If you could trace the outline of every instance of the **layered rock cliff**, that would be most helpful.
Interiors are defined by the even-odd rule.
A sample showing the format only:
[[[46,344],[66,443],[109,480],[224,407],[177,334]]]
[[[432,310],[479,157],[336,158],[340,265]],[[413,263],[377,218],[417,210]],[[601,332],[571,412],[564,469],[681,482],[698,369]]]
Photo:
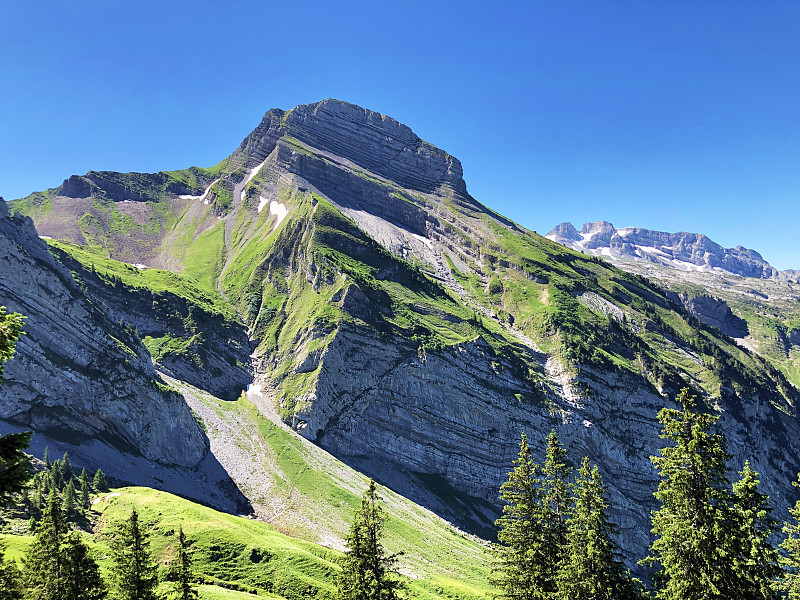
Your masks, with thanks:
[[[199,462],[208,450],[207,439],[181,396],[162,382],[156,373],[147,351],[133,331],[110,317],[88,298],[76,284],[70,272],[56,261],[39,238],[31,220],[26,217],[10,216],[5,202],[0,202],[0,304],[27,317],[23,334],[18,341],[16,356],[5,365],[5,381],[0,390],[0,417],[64,439],[99,438],[162,463],[189,466]]]

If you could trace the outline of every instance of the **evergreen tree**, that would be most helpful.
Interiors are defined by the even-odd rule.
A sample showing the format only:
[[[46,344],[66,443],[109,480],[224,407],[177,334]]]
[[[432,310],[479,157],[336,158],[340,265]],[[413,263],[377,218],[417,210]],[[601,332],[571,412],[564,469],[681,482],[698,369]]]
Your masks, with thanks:
[[[660,501],[661,507],[652,513],[652,532],[655,538],[650,547],[650,555],[641,563],[658,565],[654,579],[657,600],[726,600],[737,596],[730,589],[736,571],[729,550],[727,524],[729,513],[730,494],[726,490],[726,462],[728,457],[723,437],[709,432],[718,417],[693,411],[694,399],[685,388],[676,400],[683,405],[683,410],[663,408],[657,416],[664,427],[660,437],[674,444],[659,451],[661,456],[651,458],[661,478],[655,497]]]
[[[23,573],[25,584],[28,589],[30,597],[39,600],[60,600],[59,594],[63,584],[64,572],[63,556],[61,549],[66,537],[66,527],[56,492],[52,490],[48,499],[46,508],[41,521],[37,527],[37,532],[34,540],[29,547],[24,563]]]
[[[101,578],[98,565],[90,556],[88,548],[77,531],[73,530],[67,538],[63,551],[63,581],[59,600],[103,600],[107,594],[106,586]]]
[[[189,550],[189,544],[182,527],[179,530],[177,553],[175,558],[170,565],[170,576],[172,580],[176,582],[176,598],[180,600],[197,600],[198,596],[198,592],[192,584],[193,582],[192,562]]]
[[[736,597],[745,600],[774,600],[778,596],[772,588],[776,579],[781,573],[778,551],[769,540],[777,528],[777,523],[770,515],[772,509],[769,505],[767,496],[758,492],[759,481],[757,472],[753,471],[748,460],[740,474],[740,480],[733,484],[733,491],[730,523],[728,527],[728,539],[731,546],[729,553],[736,559],[735,570],[735,583]]]
[[[800,500],[798,500],[793,507],[789,509],[792,521],[784,523],[783,532],[786,536],[784,540],[780,545],[785,554],[784,562],[785,570],[782,578],[776,585],[777,589],[785,593],[789,600],[800,600]],[[797,481],[793,482],[793,486],[800,487],[800,473]]]
[[[494,560],[491,582],[501,590],[496,597],[505,600],[533,600],[546,597],[545,584],[546,566],[543,559],[541,517],[543,491],[539,474],[539,467],[532,459],[527,437],[523,433],[518,458],[512,462],[515,466],[508,476],[508,480],[501,485],[500,496],[504,502],[503,515],[495,522],[498,529],[498,542],[494,547]]]
[[[51,489],[62,490],[64,486],[64,482],[62,470],[60,461],[56,459],[52,464],[50,472],[49,483]]]
[[[150,554],[148,535],[140,528],[138,512],[133,509],[129,518],[121,524],[111,545],[112,555],[115,565],[114,573],[116,597],[119,600],[156,600],[155,589],[158,582],[156,576],[156,567]]]
[[[505,502],[502,516],[497,522],[499,543],[494,547],[495,563],[491,580],[501,590],[497,598],[526,600],[551,597],[557,590],[557,579],[566,542],[566,523],[570,512],[569,479],[571,468],[567,463],[566,454],[554,430],[547,438],[546,460],[542,468],[532,460],[527,438],[523,433],[519,457],[514,461],[515,469],[509,473],[509,479],[501,486],[500,495]]]
[[[20,492],[31,477],[30,468],[30,458],[23,452],[29,445],[32,432],[21,432],[8,434],[0,437],[0,506],[4,505],[9,502],[13,494]]]
[[[5,362],[12,358],[15,352],[16,343],[20,335],[22,335],[22,326],[25,320],[25,317],[16,313],[6,314],[6,307],[0,305],[0,384],[2,381],[2,375]]]
[[[62,504],[62,511],[68,518],[73,516],[75,513],[77,505],[77,499],[73,481],[70,479],[64,490]]]
[[[566,451],[562,446],[556,432],[552,430],[547,439],[546,459],[544,464],[542,485],[544,506],[543,515],[546,534],[545,559],[552,566],[547,583],[547,591],[554,592],[556,588],[556,575],[564,556],[567,530],[566,522],[570,514],[571,501],[568,481],[572,470],[568,464]]]
[[[85,468],[80,473],[79,482],[80,486],[79,499],[80,505],[84,510],[90,508],[90,494],[88,478]]]
[[[640,597],[639,589],[618,557],[619,551],[614,539],[618,529],[608,518],[607,513],[609,506],[606,496],[606,489],[596,466],[590,468],[588,457],[583,461],[574,485],[574,507],[567,521],[567,538],[562,565],[558,575],[558,591],[555,597],[559,600],[626,600]]]
[[[397,555],[386,555],[381,542],[383,524],[386,518],[379,504],[380,498],[377,494],[375,483],[371,480],[365,493],[362,497],[360,509],[355,512],[354,519],[347,537],[347,549],[342,566],[342,572],[338,580],[337,599],[342,600],[395,600],[403,597],[404,583],[396,576]]]
[[[23,596],[23,588],[21,574],[15,563],[11,560],[5,558],[5,548],[4,544],[0,543],[0,597],[4,600],[22,600]]]
[[[108,492],[109,489],[106,478],[102,470],[103,469],[98,469],[94,476],[93,481],[93,485],[95,489],[99,492]]]
[[[67,452],[65,452],[61,460],[61,465],[62,475],[65,483],[71,480],[73,476],[73,472],[72,469]]]
[[[52,465],[49,454],[49,447],[46,446],[44,452],[43,462],[44,462],[46,469],[50,469]]]

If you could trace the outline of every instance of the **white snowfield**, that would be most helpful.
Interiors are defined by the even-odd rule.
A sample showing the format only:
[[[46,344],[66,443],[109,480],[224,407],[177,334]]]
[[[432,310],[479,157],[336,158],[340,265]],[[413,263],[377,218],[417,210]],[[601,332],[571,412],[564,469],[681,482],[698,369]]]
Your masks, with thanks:
[[[204,204],[209,204],[208,196],[213,185],[220,181],[220,178],[213,180],[209,185],[202,194],[198,196],[188,195],[179,195],[179,199],[198,201],[203,201]]]
[[[416,239],[421,242],[425,244],[428,248],[428,249],[433,250],[433,246],[431,241],[427,238],[417,234],[410,234]]]
[[[279,225],[286,216],[288,212],[287,207],[283,204],[273,200],[274,201],[270,201],[269,207],[270,211],[270,215],[276,215],[277,219],[275,224],[273,228],[273,232]]]
[[[243,194],[246,187],[263,167],[266,164],[267,160],[266,158],[264,161],[252,169],[250,171],[246,177],[244,184],[242,188],[242,192]]]

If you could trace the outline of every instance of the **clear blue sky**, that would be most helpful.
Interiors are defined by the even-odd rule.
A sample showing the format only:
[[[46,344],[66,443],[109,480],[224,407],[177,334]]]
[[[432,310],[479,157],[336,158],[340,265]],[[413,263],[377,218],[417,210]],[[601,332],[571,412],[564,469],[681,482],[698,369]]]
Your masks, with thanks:
[[[481,202],[542,234],[561,221],[609,220],[616,225],[702,232],[725,246],[741,244],[758,250],[775,266],[800,268],[800,167],[800,1],[713,0],[570,0],[502,2],[382,0],[367,2],[168,1],[109,2],[8,0],[0,4],[0,191],[7,200],[58,185],[68,175],[93,170],[148,171],[213,165],[236,148],[270,107],[287,108],[333,96],[390,115],[462,160],[469,191]]]

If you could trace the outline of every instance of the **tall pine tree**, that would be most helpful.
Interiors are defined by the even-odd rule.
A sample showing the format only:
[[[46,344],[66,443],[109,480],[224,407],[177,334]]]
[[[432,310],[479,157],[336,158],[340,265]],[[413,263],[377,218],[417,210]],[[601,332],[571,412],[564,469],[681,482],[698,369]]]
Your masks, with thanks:
[[[63,575],[59,600],[103,600],[107,594],[107,589],[101,577],[98,565],[90,556],[88,548],[77,531],[73,530],[66,539],[63,549]]]
[[[347,548],[337,586],[337,600],[394,600],[403,598],[404,583],[400,580],[396,570],[398,555],[386,555],[381,540],[385,514],[379,504],[380,498],[376,491],[375,482],[371,480],[367,489],[361,500],[361,507],[355,512],[354,520],[347,537]]]
[[[783,561],[785,569],[783,576],[776,586],[778,590],[785,593],[789,600],[800,600],[800,499],[789,510],[792,520],[784,523],[783,532],[786,536],[780,546],[786,555]],[[793,486],[800,488],[800,473],[797,481],[792,482]]]
[[[111,545],[112,555],[115,565],[114,571],[115,597],[119,600],[156,600],[155,589],[157,585],[156,567],[150,554],[148,536],[141,528],[137,511],[133,509],[130,516],[119,526]]]
[[[518,457],[514,462],[515,467],[509,474],[508,480],[501,485],[500,496],[504,500],[503,515],[497,520],[498,542],[494,547],[495,558],[491,581],[500,590],[496,598],[504,600],[535,600],[552,597],[557,589],[557,575],[561,566],[566,538],[566,523],[570,512],[569,479],[571,469],[566,462],[566,453],[554,431],[548,436],[545,464],[541,467],[533,461],[527,437],[523,434]]]
[[[67,533],[65,520],[60,505],[56,490],[51,490],[41,522],[37,526],[35,538],[29,547],[27,555],[25,559],[23,572],[25,584],[29,591],[30,597],[39,600],[60,600],[60,591],[64,584],[64,558],[62,549]]]
[[[657,416],[663,427],[661,438],[673,444],[660,450],[661,456],[651,458],[661,478],[655,497],[660,501],[661,507],[652,513],[652,532],[656,539],[651,544],[650,555],[641,562],[658,567],[653,577],[658,600],[727,600],[736,596],[731,593],[731,584],[736,576],[728,538],[730,494],[727,490],[726,464],[728,457],[723,437],[709,432],[718,417],[694,411],[695,399],[684,388],[677,399],[683,410],[663,408]]]
[[[501,592],[494,597],[505,600],[533,600],[544,597],[545,576],[540,523],[541,504],[543,493],[539,476],[539,467],[533,460],[527,437],[522,433],[518,457],[513,462],[514,468],[508,475],[508,480],[500,486],[500,497],[504,501],[503,514],[496,522],[498,530],[498,543],[493,547],[494,559],[491,581]]]
[[[178,600],[197,600],[199,594],[193,584],[192,562],[189,550],[190,545],[181,526],[179,530],[177,551],[176,556],[170,565],[170,577],[175,583],[176,590],[175,597]]]
[[[79,493],[79,502],[82,509],[88,509],[90,506],[90,492],[88,478],[85,468],[81,472],[79,479],[80,488]]]
[[[558,575],[558,591],[554,598],[561,600],[631,600],[641,597],[640,590],[619,558],[619,550],[614,540],[618,529],[608,518],[609,503],[606,498],[606,489],[596,466],[590,468],[588,457],[583,460],[573,488],[573,509],[567,521],[566,544],[561,568]]]
[[[733,486],[732,502],[730,523],[728,527],[728,539],[731,546],[729,552],[735,560],[735,578],[734,582],[736,597],[742,600],[776,600],[778,596],[773,588],[776,579],[781,573],[778,550],[773,546],[770,539],[777,529],[777,523],[770,515],[772,509],[769,505],[767,496],[758,492],[759,480],[757,474],[747,461],[738,480]]]
[[[108,484],[105,476],[102,470],[99,467],[94,476],[93,481],[93,485],[95,489],[99,492],[108,492],[109,490]]]
[[[564,449],[556,432],[552,430],[547,439],[546,456],[543,471],[543,478],[542,487],[543,491],[545,530],[546,534],[545,559],[552,566],[547,583],[547,590],[551,592],[555,591],[557,587],[556,580],[558,571],[564,557],[564,550],[566,545],[567,521],[570,515],[571,504],[569,480],[572,470],[568,463],[566,450]]]

